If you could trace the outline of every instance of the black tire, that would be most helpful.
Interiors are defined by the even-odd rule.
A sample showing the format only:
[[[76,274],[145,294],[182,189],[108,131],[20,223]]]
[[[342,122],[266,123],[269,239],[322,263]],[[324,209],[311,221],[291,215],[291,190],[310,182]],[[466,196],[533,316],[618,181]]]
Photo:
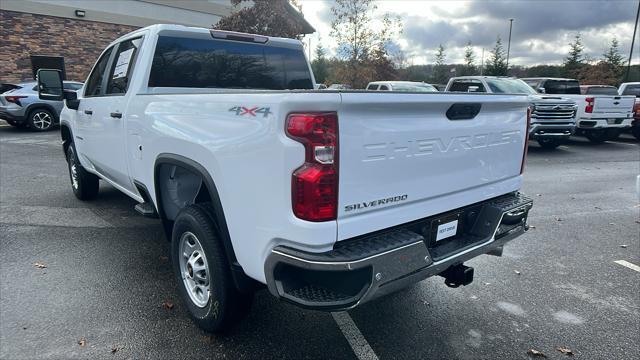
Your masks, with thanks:
[[[55,115],[46,109],[41,108],[30,111],[29,116],[27,122],[31,130],[36,131],[47,131],[53,129],[55,125]]]
[[[233,281],[228,260],[215,223],[211,203],[190,205],[180,210],[175,220],[172,234],[171,251],[172,263],[180,294],[194,322],[203,330],[214,333],[223,333],[229,330],[249,312],[253,299],[253,293],[242,293],[237,290]],[[205,274],[209,284],[208,299],[199,299],[203,303],[199,307],[191,297],[193,293],[187,289],[188,278],[195,279],[194,272],[187,265],[184,272],[180,260],[187,262],[182,246],[184,236],[187,240],[191,235],[195,236],[204,253],[207,270]],[[194,251],[190,257],[198,252]]]
[[[638,140],[640,140],[640,124],[636,125],[631,128],[631,132],[634,137]]]
[[[585,136],[593,143],[599,144],[605,142],[608,138],[607,132],[604,130],[590,130],[592,131],[587,131],[585,132]]]
[[[99,191],[99,178],[95,175],[86,171],[81,165],[76,155],[75,147],[74,147],[73,143],[68,146],[66,156],[67,158],[68,168],[72,189],[76,197],[81,200],[90,200],[95,198]]]
[[[619,129],[609,129],[606,131],[607,135],[607,140],[614,140],[618,139],[621,134],[621,130]]]
[[[540,146],[545,149],[554,149],[558,147],[561,143],[559,140],[555,139],[538,139],[537,141]]]

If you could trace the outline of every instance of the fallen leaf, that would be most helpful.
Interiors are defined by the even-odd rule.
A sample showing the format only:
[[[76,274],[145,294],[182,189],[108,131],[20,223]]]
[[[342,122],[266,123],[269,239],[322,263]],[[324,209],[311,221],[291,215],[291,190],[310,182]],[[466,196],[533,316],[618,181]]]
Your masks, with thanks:
[[[430,306],[430,303],[428,301],[424,301],[423,299],[422,303],[423,301],[423,305]]]
[[[166,256],[160,256],[159,259],[160,261],[164,262],[168,261],[168,257]]]
[[[27,329],[26,325],[24,328],[23,326],[23,330],[26,330]]]
[[[162,306],[167,310],[172,310],[174,306],[174,304],[170,301],[167,301],[163,302]]]
[[[593,207],[598,210],[602,210],[603,209],[597,206]]]
[[[526,353],[534,357],[541,357],[546,358],[546,355],[543,353],[537,350],[533,349],[529,349]]]
[[[568,348],[564,347],[557,347],[556,350],[564,354],[569,356],[573,356],[574,354],[572,350]]]
[[[45,263],[41,262],[36,262],[32,265],[35,267],[39,269],[43,269],[48,267],[47,266]]]
[[[536,196],[540,197],[543,195],[541,194],[536,194]]]
[[[622,245],[618,245],[622,248],[626,248],[629,246],[625,244],[620,244]]]
[[[81,347],[85,347],[86,343],[86,339],[83,337],[82,336],[78,342],[78,345]]]
[[[514,270],[515,274],[520,275],[521,275],[521,272],[517,270]]]
[[[557,216],[554,216],[555,220],[559,222],[562,221],[563,221],[563,219]]]
[[[488,282],[484,282],[484,285],[489,285],[492,284]]]
[[[111,353],[116,353],[119,349],[119,348],[114,346],[113,348],[112,346]]]

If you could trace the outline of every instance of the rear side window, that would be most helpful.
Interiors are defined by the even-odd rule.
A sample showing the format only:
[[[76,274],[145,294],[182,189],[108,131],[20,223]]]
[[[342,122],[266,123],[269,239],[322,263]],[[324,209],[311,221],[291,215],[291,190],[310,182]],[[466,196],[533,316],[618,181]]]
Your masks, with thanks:
[[[142,42],[142,38],[136,38],[123,41],[119,46],[109,73],[109,77],[106,94],[122,94],[126,93],[136,59],[138,51]]]
[[[96,64],[87,81],[87,85],[85,89],[85,97],[88,97],[100,95],[102,90],[102,84],[105,71],[108,62],[113,49],[112,47],[105,51]]]
[[[578,81],[551,80],[547,80],[544,84],[545,94],[581,94],[579,85]]]
[[[367,88],[367,90],[377,90],[378,85],[374,84],[370,85]]]
[[[198,39],[178,37],[161,36],[158,40],[151,70],[149,82],[150,87],[226,88],[231,89],[265,89],[272,90],[295,89],[313,89],[311,75],[302,49],[293,49],[268,46],[259,44],[210,39]]]
[[[379,91],[380,90],[388,91],[389,89],[387,85],[380,85]]]

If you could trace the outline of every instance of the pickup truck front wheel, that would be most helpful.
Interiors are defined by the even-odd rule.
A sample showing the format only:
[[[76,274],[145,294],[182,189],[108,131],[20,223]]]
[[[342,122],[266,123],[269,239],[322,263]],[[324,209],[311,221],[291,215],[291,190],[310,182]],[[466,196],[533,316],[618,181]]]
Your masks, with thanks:
[[[235,287],[223,246],[217,234],[216,227],[210,203],[189,205],[178,212],[173,228],[171,249],[174,272],[179,284],[181,296],[195,323],[205,331],[214,332],[225,332],[247,314],[251,306],[253,295],[240,293]]]
[[[539,139],[537,140],[540,146],[545,149],[554,149],[558,147],[561,143],[559,140],[555,139]]]
[[[95,175],[86,171],[82,166],[77,158],[74,145],[70,144],[67,149],[67,153],[66,154],[70,179],[73,192],[76,197],[81,200],[90,200],[95,198],[99,191],[99,178]]]

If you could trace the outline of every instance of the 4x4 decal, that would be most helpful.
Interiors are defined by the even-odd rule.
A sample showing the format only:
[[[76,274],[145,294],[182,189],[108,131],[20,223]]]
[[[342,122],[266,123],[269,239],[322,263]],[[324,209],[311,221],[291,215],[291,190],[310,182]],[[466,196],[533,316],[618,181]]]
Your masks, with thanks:
[[[260,107],[254,106],[256,107],[249,108],[242,106],[235,106],[231,108],[227,111],[234,112],[235,112],[236,115],[240,116],[247,115],[255,117],[258,114],[263,114],[263,117],[267,117],[268,115],[272,113],[269,107]]]

